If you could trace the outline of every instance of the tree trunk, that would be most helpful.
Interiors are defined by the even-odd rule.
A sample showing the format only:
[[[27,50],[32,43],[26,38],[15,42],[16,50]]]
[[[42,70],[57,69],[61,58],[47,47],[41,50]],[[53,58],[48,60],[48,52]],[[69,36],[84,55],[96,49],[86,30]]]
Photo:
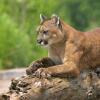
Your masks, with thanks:
[[[42,78],[42,79],[37,78],[34,76],[23,76],[17,79],[17,78],[12,80],[10,87],[8,92],[0,95],[0,100],[100,100],[100,72],[97,72],[97,73],[94,71],[89,72],[83,71],[79,77],[77,78],[63,78],[51,77],[50,79],[46,79]]]

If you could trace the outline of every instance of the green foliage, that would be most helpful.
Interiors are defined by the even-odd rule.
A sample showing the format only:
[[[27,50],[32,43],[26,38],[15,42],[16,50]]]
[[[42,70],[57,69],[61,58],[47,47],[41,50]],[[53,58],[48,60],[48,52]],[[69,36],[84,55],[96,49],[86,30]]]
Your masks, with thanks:
[[[13,66],[16,67],[20,66],[24,66],[28,64],[32,56],[32,45],[30,43],[29,36],[23,32],[17,29],[17,28],[16,24],[12,21],[10,20],[9,16],[6,15],[6,14],[2,14],[4,15],[0,16],[0,26],[1,24],[0,31],[0,62],[1,66],[0,67],[5,66],[8,68]]]
[[[63,19],[67,23],[71,25],[77,29],[81,30],[85,30],[91,27],[95,27],[100,25],[100,10],[100,0],[83,0],[85,1],[79,0],[35,0],[0,0],[0,68],[22,67],[29,65],[29,63],[33,60],[35,60],[47,55],[47,51],[37,45],[36,40],[36,31],[35,33],[36,28],[39,23],[39,17],[40,13],[50,16],[55,13],[55,14],[59,15],[61,19]]]

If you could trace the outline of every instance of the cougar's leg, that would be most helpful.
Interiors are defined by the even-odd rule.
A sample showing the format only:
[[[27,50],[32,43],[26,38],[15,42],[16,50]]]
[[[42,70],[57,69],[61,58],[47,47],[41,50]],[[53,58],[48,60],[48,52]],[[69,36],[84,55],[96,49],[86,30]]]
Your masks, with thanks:
[[[33,74],[38,68],[46,68],[52,66],[53,66],[56,64],[52,61],[53,60],[47,57],[45,58],[43,58],[39,60],[35,61],[32,62],[26,70],[26,74],[29,75]]]

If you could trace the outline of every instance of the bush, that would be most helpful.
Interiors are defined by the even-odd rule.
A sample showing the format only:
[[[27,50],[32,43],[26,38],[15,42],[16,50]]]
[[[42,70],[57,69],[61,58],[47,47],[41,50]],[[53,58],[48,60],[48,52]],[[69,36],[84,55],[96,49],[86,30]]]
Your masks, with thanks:
[[[1,25],[0,30],[0,68],[5,67],[5,68],[9,68],[13,66],[16,67],[24,66],[28,64],[32,59],[32,46],[29,39],[29,36],[19,29],[18,29],[16,24],[9,18],[10,17],[6,15],[8,14],[2,14],[4,15],[0,16],[0,27]]]

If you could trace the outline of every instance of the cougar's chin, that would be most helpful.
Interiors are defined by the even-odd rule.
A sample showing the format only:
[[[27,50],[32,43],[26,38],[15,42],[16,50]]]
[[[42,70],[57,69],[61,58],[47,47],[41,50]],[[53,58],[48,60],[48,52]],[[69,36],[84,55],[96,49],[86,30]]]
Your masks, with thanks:
[[[43,41],[39,44],[44,47],[48,47],[48,42],[47,41]]]

